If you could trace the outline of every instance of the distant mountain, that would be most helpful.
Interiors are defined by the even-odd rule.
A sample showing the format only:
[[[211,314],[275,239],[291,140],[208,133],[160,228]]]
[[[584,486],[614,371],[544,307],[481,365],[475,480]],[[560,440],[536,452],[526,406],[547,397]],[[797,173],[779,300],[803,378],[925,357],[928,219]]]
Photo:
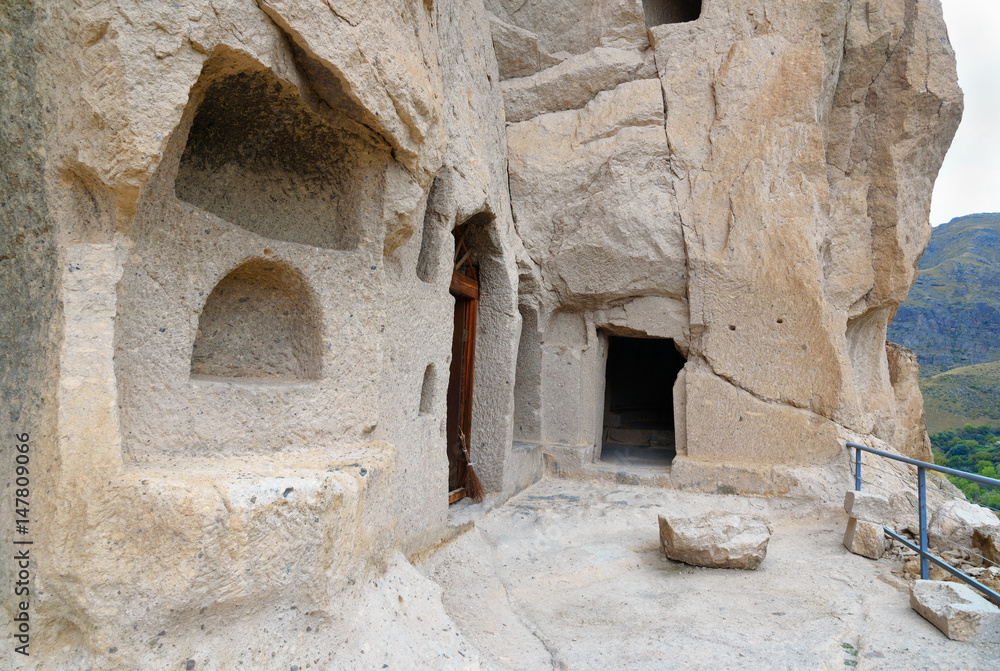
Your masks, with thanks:
[[[921,367],[921,378],[959,367],[1000,360],[1000,213],[984,213],[960,217],[934,228],[927,250],[919,263],[918,278],[888,329],[888,340],[904,345],[915,352]]]
[[[925,415],[928,431],[932,435],[941,431],[958,428],[968,424],[1000,427],[1000,361],[956,368],[918,381],[923,395]]]

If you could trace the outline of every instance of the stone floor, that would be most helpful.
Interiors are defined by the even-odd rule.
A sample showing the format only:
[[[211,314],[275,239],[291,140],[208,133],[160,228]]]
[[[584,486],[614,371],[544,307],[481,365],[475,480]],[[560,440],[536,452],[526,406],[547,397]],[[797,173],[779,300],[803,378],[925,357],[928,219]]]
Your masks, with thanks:
[[[603,446],[601,457],[601,464],[630,468],[639,467],[648,467],[668,469],[676,454],[672,445],[660,447],[660,446],[635,445],[619,443],[608,443]]]
[[[847,517],[842,510],[785,500],[695,494],[655,488],[622,486],[603,481],[545,480],[477,519],[473,529],[460,536],[418,568],[443,587],[444,608],[468,642],[479,651],[484,669],[1000,669],[1000,646],[952,642],[910,608],[906,584],[892,574],[898,560],[871,561],[848,553],[841,544]],[[692,515],[713,510],[760,513],[775,526],[766,559],[758,571],[696,568],[666,560],[659,549],[657,514]],[[455,511],[463,517],[475,511]]]

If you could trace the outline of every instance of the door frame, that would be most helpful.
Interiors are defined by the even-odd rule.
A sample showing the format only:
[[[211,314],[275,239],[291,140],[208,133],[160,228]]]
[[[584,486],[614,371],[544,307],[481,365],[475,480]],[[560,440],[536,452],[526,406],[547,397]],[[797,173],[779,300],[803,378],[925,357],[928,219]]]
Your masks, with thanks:
[[[471,452],[471,434],[476,333],[479,293],[478,272],[470,264],[465,273],[453,272],[450,288],[450,293],[455,297],[454,328],[451,363],[447,398],[447,450],[449,465],[449,504],[459,500],[466,495],[464,485],[468,466],[460,441],[464,435],[465,447]]]

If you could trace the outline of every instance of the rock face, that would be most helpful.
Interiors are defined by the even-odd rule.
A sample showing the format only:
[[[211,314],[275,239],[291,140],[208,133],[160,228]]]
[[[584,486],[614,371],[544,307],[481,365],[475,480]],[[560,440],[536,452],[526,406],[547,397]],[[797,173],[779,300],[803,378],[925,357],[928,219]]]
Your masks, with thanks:
[[[470,443],[478,475],[499,500],[541,478],[546,455],[566,464],[598,461],[608,432],[634,436],[637,425],[656,424],[646,446],[675,456],[671,476],[676,485],[713,491],[798,492],[797,468],[832,466],[846,479],[844,438],[916,455],[925,448],[911,361],[886,351],[886,325],[913,281],[916,261],[927,242],[930,188],[961,114],[961,96],[938,2],[810,0],[704,2],[699,14],[668,0],[472,0],[260,0],[256,2],[7,4],[0,12],[0,54],[14,82],[0,99],[0,349],[0,431],[29,437],[33,528],[33,657],[53,668],[178,668],[189,658],[223,649],[252,666],[299,664],[290,648],[263,662],[253,641],[273,612],[309,613],[334,642],[400,551],[413,555],[435,545],[447,534],[449,400],[456,299],[450,294],[458,232],[479,283]],[[674,370],[643,382],[643,399],[608,386],[608,362],[628,361],[635,337],[669,340]],[[194,648],[149,648],[147,632],[183,632]],[[5,544],[0,579],[13,582],[13,551]],[[201,615],[226,624],[208,635],[196,627]],[[2,482],[15,483],[14,460],[5,460]],[[9,494],[0,513],[13,519]]]
[[[687,362],[671,385],[676,449],[673,478],[697,486],[720,481],[715,470],[719,461],[737,461],[766,492],[781,478],[774,466],[825,464],[843,453],[842,440],[852,434],[915,457],[929,458],[913,357],[885,343],[886,326],[915,277],[915,264],[928,240],[929,187],[961,115],[961,94],[954,82],[953,59],[937,3],[886,2],[873,14],[855,3],[781,2],[764,11],[754,2],[704,3],[697,20],[660,20],[648,25],[648,41],[630,40],[628,49],[652,54],[657,78],[648,80],[634,57],[618,76],[637,79],[617,84],[593,70],[593,100],[583,103],[578,72],[608,58],[623,33],[583,19],[599,2],[587,3],[572,17],[558,1],[532,3],[531,11],[497,0],[486,5],[503,25],[516,25],[519,41],[531,34],[539,52],[566,59],[532,73],[514,69],[504,82],[512,210],[524,251],[520,256],[520,310],[533,327],[520,338],[538,352],[540,374],[515,390],[515,415],[534,418],[525,436],[544,444],[579,445],[585,461],[600,456],[609,409],[604,404],[605,359],[612,336],[670,338]],[[650,325],[638,305],[654,298],[669,317]],[[509,31],[493,31],[498,52],[513,50]],[[650,12],[618,15],[636,25],[651,18]]]
[[[712,512],[704,515],[688,518],[671,518],[659,516],[660,537],[661,547],[668,558],[694,565],[715,568],[732,568],[752,570],[758,568],[765,558],[771,531],[769,523],[761,517],[723,512]]]
[[[933,454],[924,415],[924,403],[918,383],[919,365],[915,354],[902,346],[886,341],[886,350],[890,381],[896,401],[898,426],[897,431],[897,449],[906,456],[924,461],[933,462]]]
[[[511,401],[518,333],[516,243],[509,205],[503,113],[488,16],[481,4],[395,0],[385,3],[270,2],[196,2],[38,6],[21,1],[0,9],[0,53],[19,83],[3,96],[0,247],[3,431],[29,437],[32,508],[31,660],[51,668],[184,668],[186,658],[240,660],[255,668],[305,667],[297,652],[286,645],[261,653],[251,641],[274,613],[309,614],[301,625],[346,639],[357,604],[364,603],[400,552],[414,553],[440,541],[446,531],[448,463],[444,442],[454,303],[448,292],[454,253],[453,228],[464,225],[484,241],[475,252],[481,283],[477,394],[471,407],[479,474],[494,494],[509,493],[541,476],[540,455],[511,451]],[[147,642],[163,629],[174,640],[151,653]],[[309,650],[325,660],[336,656],[332,641]],[[0,575],[11,580],[18,566],[4,558]],[[3,482],[13,482],[14,459],[4,461]],[[12,590],[2,604],[16,613]]]
[[[972,547],[974,529],[983,528],[989,529],[1000,526],[1000,519],[988,509],[963,500],[953,500],[942,504],[933,514],[928,525],[928,533],[941,537],[968,548]]]

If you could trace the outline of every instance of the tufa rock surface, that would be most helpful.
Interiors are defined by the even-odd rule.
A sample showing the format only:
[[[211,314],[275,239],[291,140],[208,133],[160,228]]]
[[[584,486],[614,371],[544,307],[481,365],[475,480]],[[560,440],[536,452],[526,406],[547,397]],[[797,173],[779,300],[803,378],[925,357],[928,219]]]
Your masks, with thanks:
[[[694,565],[716,568],[732,568],[752,570],[758,568],[765,558],[771,533],[770,523],[758,516],[714,511],[700,516],[685,518],[674,518],[659,516],[660,538],[661,548],[668,558]]]
[[[643,14],[608,9],[630,3],[585,2],[572,12],[558,0],[521,5],[494,0],[486,5],[497,20],[533,36],[539,52],[562,57],[560,63],[504,81],[511,205],[523,252],[518,254],[520,310],[532,327],[521,335],[523,347],[537,347],[540,375],[519,383],[514,404],[534,420],[530,436],[543,444],[580,445],[584,462],[601,449],[600,376],[610,336],[670,337],[687,362],[673,389],[674,413],[684,427],[676,431],[675,477],[694,487],[716,482],[719,461],[740,460],[761,483],[780,480],[790,466],[828,464],[843,452],[843,440],[853,435],[906,455],[930,458],[914,358],[885,340],[886,327],[915,278],[915,264],[929,238],[929,189],[962,113],[961,93],[955,83],[954,62],[938,2],[884,2],[875,13],[851,2],[778,2],[764,13],[756,3],[740,0],[703,4],[698,17],[647,23],[649,42],[628,37],[643,33]],[[672,305],[670,316],[652,327],[631,305],[653,298]],[[624,64],[613,77],[601,69],[613,55]],[[587,23],[596,14],[626,22],[615,32],[605,20]],[[645,73],[649,51],[656,68],[655,79]],[[506,33],[497,28],[493,41],[506,44]]]
[[[858,519],[853,517],[849,519],[843,542],[844,546],[851,552],[872,559],[880,559],[886,549],[886,541],[882,523],[875,523]]]
[[[850,517],[863,521],[884,525],[892,519],[893,512],[887,497],[877,494],[850,490],[846,492],[844,503],[844,509]]]
[[[985,643],[1000,643],[1000,609],[981,596],[970,587],[959,583],[942,581],[916,580],[910,586],[910,599],[911,607],[945,634],[949,639]]]
[[[152,0],[136,3],[6,3],[0,13],[0,54],[11,80],[0,100],[0,434],[30,435],[33,505],[32,663],[50,668],[173,669],[210,656],[254,668],[305,667],[295,647],[305,624],[323,633],[307,654],[343,667],[362,643],[371,623],[405,608],[386,588],[387,575],[423,601],[435,591],[408,573],[405,559],[436,547],[448,534],[448,425],[455,301],[450,290],[458,234],[479,277],[470,445],[478,474],[496,504],[538,480],[555,454],[562,469],[597,467],[612,414],[605,404],[611,338],[660,338],[679,368],[660,381],[674,450],[668,481],[679,488],[836,499],[846,484],[845,438],[910,455],[927,454],[913,359],[885,345],[886,326],[906,294],[931,231],[927,217],[933,182],[961,115],[961,96],[939,1],[773,0],[715,0],[690,13],[661,12],[636,0],[258,0]],[[278,613],[288,622],[287,646],[262,653],[256,640]],[[10,541],[0,538],[0,578],[8,585],[16,573]],[[746,521],[749,546],[766,547],[766,523]],[[0,463],[0,483],[15,483],[14,460]],[[428,633],[415,664],[435,658]],[[181,643],[149,646],[160,630]],[[9,520],[13,498],[6,489],[0,511]],[[0,602],[11,613],[18,607],[10,591]]]
[[[1000,518],[988,509],[964,500],[952,500],[944,503],[935,510],[928,525],[928,533],[951,541],[965,547],[972,547],[974,529],[1000,527]]]
[[[972,548],[976,550],[986,559],[991,562],[996,566],[1000,566],[1000,527],[995,528],[978,528],[973,531]]]

